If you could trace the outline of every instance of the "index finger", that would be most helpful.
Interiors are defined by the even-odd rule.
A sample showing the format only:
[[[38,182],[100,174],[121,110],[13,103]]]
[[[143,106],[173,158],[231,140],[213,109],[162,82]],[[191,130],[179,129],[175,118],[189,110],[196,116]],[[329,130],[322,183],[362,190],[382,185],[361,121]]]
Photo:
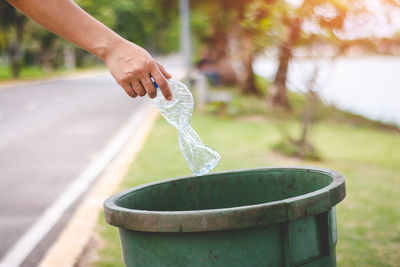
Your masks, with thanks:
[[[158,88],[159,87],[166,100],[172,100],[172,92],[165,77],[161,74],[160,70],[156,67],[151,73],[151,75],[154,80],[156,88]]]

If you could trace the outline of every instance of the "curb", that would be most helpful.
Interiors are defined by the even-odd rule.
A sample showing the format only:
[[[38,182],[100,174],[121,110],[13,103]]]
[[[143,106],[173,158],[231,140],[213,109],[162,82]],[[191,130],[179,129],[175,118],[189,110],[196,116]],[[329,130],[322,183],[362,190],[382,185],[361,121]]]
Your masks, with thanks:
[[[93,186],[72,216],[69,222],[54,243],[50,248],[38,266],[41,267],[73,267],[84,250],[92,235],[92,232],[97,224],[100,212],[103,207],[103,201],[110,195],[116,191],[129,169],[129,167],[146,140],[148,135],[153,127],[159,113],[153,108],[149,115],[135,134],[132,135],[127,143],[114,160],[109,165]]]

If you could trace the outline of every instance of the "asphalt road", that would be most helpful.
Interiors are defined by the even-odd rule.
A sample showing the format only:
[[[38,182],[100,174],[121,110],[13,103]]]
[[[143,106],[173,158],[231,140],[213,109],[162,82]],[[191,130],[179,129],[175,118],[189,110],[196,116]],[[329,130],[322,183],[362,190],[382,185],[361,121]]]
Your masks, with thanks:
[[[147,99],[130,99],[107,73],[90,77],[46,82],[35,84],[0,89],[0,245],[0,260],[13,245],[35,222],[46,209],[85,169],[98,155],[135,112],[143,112],[150,103]],[[25,266],[35,266],[31,262]],[[33,255],[32,259],[40,260]]]

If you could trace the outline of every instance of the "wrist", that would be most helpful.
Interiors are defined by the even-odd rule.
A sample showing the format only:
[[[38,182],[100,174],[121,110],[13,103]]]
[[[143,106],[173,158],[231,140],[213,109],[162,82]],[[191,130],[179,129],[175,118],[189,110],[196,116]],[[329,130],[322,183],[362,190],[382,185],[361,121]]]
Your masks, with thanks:
[[[112,33],[111,35],[102,42],[98,43],[94,45],[93,51],[89,51],[94,54],[104,61],[104,63],[113,51],[114,51],[123,44],[123,43],[127,41],[115,33]]]

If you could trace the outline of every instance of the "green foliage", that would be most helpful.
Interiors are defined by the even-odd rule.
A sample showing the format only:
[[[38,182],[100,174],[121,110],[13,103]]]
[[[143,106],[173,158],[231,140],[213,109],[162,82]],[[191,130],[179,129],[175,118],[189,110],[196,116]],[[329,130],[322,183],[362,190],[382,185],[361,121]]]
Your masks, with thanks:
[[[116,5],[118,1],[113,1],[111,2],[107,0],[77,0],[76,3],[91,15],[109,27],[113,27],[117,18],[116,18],[114,10],[115,10],[115,5]]]
[[[1,27],[4,31],[7,27],[11,27],[14,26],[17,21],[25,20],[25,18],[23,14],[22,14],[18,11],[6,1],[1,1],[0,4],[0,23]]]
[[[277,45],[282,37],[282,23],[280,15],[286,5],[285,1],[277,0],[268,1],[258,0],[252,0],[245,7],[241,21],[241,27],[245,30],[251,32],[254,53],[258,53],[266,48],[265,47]]]
[[[177,16],[177,7],[173,5],[171,6],[165,6],[170,3],[170,1],[162,0],[142,0],[138,1],[116,0],[113,5],[116,18],[114,27],[115,31],[127,39],[139,45],[143,46],[151,51],[161,53],[166,53],[178,50],[179,40],[178,32],[179,26]]]
[[[208,40],[212,37],[213,32],[212,31],[211,23],[211,19],[209,14],[206,9],[199,8],[191,9],[191,26],[192,38],[194,42],[195,51],[198,52],[194,55],[197,61],[200,57],[199,53],[201,53],[205,49],[208,44]]]
[[[78,3],[89,13],[114,30],[123,37],[135,43],[144,47],[152,52],[159,53],[166,53],[178,50],[179,39],[178,35],[177,2],[170,0],[117,0],[112,2],[104,0],[99,1],[89,0],[80,0]]]
[[[104,0],[78,0],[77,3],[90,14],[108,26],[127,39],[144,47],[154,53],[169,53],[178,50],[179,44],[179,23],[177,13],[177,1],[171,0],[117,0],[112,2]],[[22,53],[20,59],[23,59],[23,63],[27,65],[40,64],[47,70],[62,68],[63,64],[63,50],[65,42],[60,38],[28,19],[5,1],[0,1],[0,57],[6,56],[4,52],[8,52],[8,46],[16,39],[15,26],[22,21],[25,23],[21,49]],[[78,66],[86,66],[95,64],[99,61],[93,56],[79,49],[76,52],[76,59]]]
[[[3,30],[2,32],[0,27],[0,59],[1,57],[1,53],[4,49],[5,50],[7,43],[6,34]]]
[[[13,77],[17,78],[20,74],[22,54],[22,41],[24,32],[24,28],[27,18],[13,7],[9,3],[5,1],[0,1],[0,30],[5,41],[5,46],[10,64],[11,69]]]

